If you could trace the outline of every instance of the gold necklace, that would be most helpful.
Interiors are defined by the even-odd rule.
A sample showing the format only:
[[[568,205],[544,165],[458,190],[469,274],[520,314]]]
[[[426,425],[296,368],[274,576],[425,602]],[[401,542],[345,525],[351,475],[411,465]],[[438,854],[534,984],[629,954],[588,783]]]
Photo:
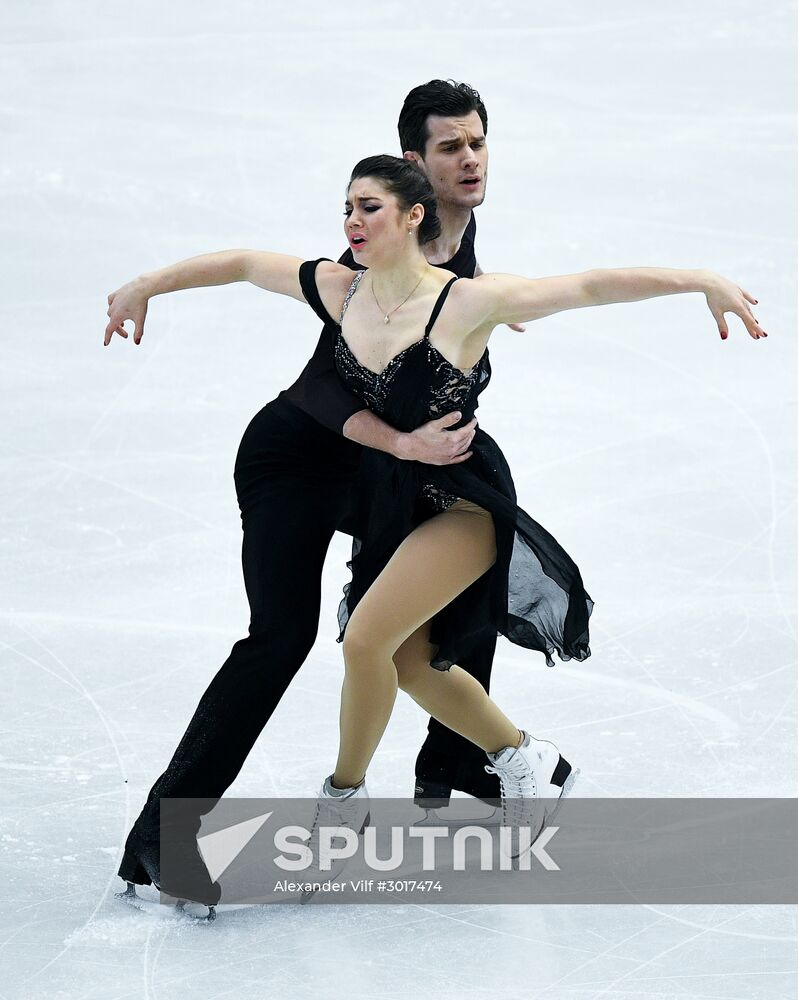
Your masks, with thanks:
[[[390,321],[390,316],[405,304],[418,288],[426,272],[425,270],[422,274],[417,284],[406,298],[396,307],[389,312],[386,313],[382,308],[378,302],[374,288],[373,277],[371,282],[372,294],[380,312],[384,314],[384,324],[388,324]]]

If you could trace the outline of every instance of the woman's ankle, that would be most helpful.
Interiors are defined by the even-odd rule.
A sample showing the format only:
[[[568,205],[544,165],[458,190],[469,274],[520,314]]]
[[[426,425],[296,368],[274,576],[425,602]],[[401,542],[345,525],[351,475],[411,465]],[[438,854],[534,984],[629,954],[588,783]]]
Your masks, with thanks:
[[[525,738],[525,732],[517,729],[518,735],[517,741],[504,743],[499,747],[493,750],[487,750],[486,752],[493,754],[499,753],[509,748],[518,749],[522,746]]]
[[[337,791],[349,790],[351,789],[360,787],[365,781],[365,775],[357,782],[353,784],[345,783],[338,780],[335,774],[333,774],[330,779],[330,786]]]

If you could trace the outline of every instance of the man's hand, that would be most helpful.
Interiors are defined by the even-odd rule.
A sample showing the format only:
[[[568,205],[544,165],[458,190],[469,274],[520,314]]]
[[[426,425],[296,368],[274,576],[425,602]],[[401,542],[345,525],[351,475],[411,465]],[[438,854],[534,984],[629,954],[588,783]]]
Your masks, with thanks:
[[[451,431],[447,429],[457,423],[462,417],[461,412],[454,412],[443,417],[430,421],[411,432],[400,435],[396,457],[407,460],[414,460],[426,464],[442,466],[460,463],[470,458],[473,453],[467,450],[474,436],[477,423],[476,417],[461,428]]]

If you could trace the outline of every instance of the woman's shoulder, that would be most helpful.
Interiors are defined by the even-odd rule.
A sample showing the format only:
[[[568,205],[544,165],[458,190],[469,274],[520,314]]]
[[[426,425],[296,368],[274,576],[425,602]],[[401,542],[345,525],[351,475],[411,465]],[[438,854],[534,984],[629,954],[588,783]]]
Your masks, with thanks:
[[[321,285],[335,287],[344,283],[347,287],[361,271],[354,271],[345,265],[336,262],[326,258],[321,258],[315,261],[307,261],[306,265],[315,265],[315,279],[321,290]]]
[[[451,308],[462,310],[464,314],[478,316],[492,299],[495,293],[495,288],[492,279],[494,275],[484,274],[474,278],[462,278],[453,283],[450,292]]]
[[[484,356],[491,335],[496,325],[492,319],[490,284],[479,278],[457,280],[452,284],[444,312],[444,319],[439,335],[450,351],[459,357],[459,368],[470,368]]]
[[[310,263],[315,264],[314,273],[314,283],[320,299],[326,311],[330,317],[340,317],[342,306],[347,293],[352,283],[362,275],[362,271],[354,271],[346,266],[323,258]]]

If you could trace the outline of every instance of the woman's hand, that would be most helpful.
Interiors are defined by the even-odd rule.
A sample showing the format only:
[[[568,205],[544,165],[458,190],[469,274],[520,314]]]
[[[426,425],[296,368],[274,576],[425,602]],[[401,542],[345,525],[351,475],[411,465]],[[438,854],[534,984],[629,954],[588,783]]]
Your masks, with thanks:
[[[104,345],[108,346],[112,337],[115,332],[127,340],[128,334],[124,327],[124,322],[129,319],[134,322],[134,343],[139,344],[142,338],[147,311],[149,295],[147,283],[144,277],[139,277],[124,285],[119,289],[108,296],[108,310],[109,322],[105,330]]]
[[[707,270],[704,290],[708,306],[717,323],[721,339],[725,340],[728,336],[728,326],[723,315],[729,311],[739,316],[753,339],[759,339],[767,336],[754,316],[748,303],[758,304],[758,300],[731,281],[716,273]]]

